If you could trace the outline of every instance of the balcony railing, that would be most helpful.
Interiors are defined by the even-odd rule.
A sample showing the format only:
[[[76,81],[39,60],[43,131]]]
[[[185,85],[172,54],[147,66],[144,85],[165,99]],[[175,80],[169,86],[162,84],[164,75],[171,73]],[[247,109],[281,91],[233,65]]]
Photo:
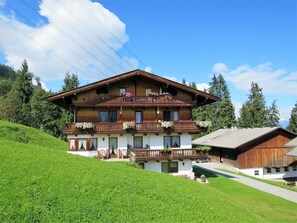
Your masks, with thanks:
[[[173,104],[181,106],[188,106],[192,105],[190,101],[185,99],[186,98],[180,98],[175,96],[167,95],[162,95],[158,96],[133,96],[129,97],[119,96],[114,96],[98,97],[97,99],[87,100],[82,100],[72,101],[73,105],[78,106],[95,106],[93,105],[100,106],[104,106],[108,105],[113,106],[128,106],[132,104],[138,105],[142,105],[163,106],[167,106]]]
[[[64,134],[100,134],[107,133],[105,134],[116,133],[122,134],[125,133],[153,133],[172,132],[176,132],[180,133],[184,132],[195,133],[201,132],[201,129],[193,122],[174,122],[172,127],[167,129],[162,127],[161,128],[161,123],[157,122],[146,122],[142,123],[136,123],[135,128],[124,130],[123,127],[123,123],[94,123],[94,128],[86,129],[81,129],[76,127],[74,123],[68,124],[64,126],[63,131]]]
[[[198,159],[205,158],[208,156],[205,154],[197,153],[195,149],[174,149],[169,153],[163,153],[162,150],[156,150],[138,149],[133,149],[130,155],[133,160],[133,158],[137,161],[142,161],[157,160],[155,161],[162,160],[171,160],[190,159]]]

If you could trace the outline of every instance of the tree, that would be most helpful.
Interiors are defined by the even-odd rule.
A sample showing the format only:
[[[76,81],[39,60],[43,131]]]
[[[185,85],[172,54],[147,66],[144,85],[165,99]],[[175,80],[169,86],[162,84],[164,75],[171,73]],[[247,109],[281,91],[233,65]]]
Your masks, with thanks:
[[[69,72],[67,72],[64,79],[64,85],[62,87],[62,91],[70,90],[75,88],[79,87],[80,82],[79,84],[78,76],[75,74],[70,75]]]
[[[268,110],[268,114],[269,126],[271,127],[275,127],[279,126],[279,122],[280,118],[279,119],[280,114],[277,107],[276,100],[274,100],[271,107]]]
[[[18,75],[15,82],[14,86],[14,90],[18,92],[22,101],[22,103],[28,103],[33,93],[33,87],[32,80],[33,76],[29,71],[27,63],[25,59],[21,66],[21,68],[17,73]]]
[[[22,102],[19,94],[17,91],[11,90],[3,100],[0,100],[0,117],[1,119],[11,121],[9,122],[21,123],[22,115],[21,111],[22,109]]]
[[[240,127],[247,128],[265,127],[269,126],[268,113],[268,111],[265,105],[265,100],[264,96],[262,92],[262,88],[259,87],[257,83],[252,82],[250,92],[248,97],[248,101],[244,104],[240,112],[240,116],[238,120],[238,124]]]
[[[287,128],[289,130],[293,132],[297,133],[297,101],[296,103],[293,109],[292,108],[291,116],[289,120],[289,124]]]

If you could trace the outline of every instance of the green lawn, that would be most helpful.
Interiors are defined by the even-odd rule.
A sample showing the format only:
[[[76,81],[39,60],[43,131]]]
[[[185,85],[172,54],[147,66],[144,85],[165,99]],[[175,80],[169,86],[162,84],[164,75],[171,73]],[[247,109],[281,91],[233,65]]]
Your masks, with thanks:
[[[70,155],[66,153],[66,143],[33,129],[5,122],[0,122],[0,222],[296,222],[297,216],[297,204],[263,193],[219,176],[206,174],[210,183],[205,185],[189,180],[139,169],[128,163],[120,163],[106,162],[96,159]],[[26,136],[26,140],[22,140],[22,136]]]

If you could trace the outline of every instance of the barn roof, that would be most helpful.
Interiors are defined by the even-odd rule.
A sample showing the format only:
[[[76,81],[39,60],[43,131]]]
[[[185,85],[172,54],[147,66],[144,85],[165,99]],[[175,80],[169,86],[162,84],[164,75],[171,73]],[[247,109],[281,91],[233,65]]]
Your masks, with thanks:
[[[287,147],[297,147],[297,137],[287,143],[284,145]]]
[[[285,156],[294,157],[292,158],[297,158],[297,147],[295,147],[295,148],[286,153]]]
[[[263,128],[257,128],[235,129],[220,129],[214,132],[202,137],[192,141],[192,144],[196,145],[200,145],[214,147],[224,148],[235,149],[239,147],[244,144],[248,143],[263,136],[273,132],[279,129],[288,132],[287,130],[277,127],[267,127]],[[296,134],[289,132],[290,133],[296,135]]]

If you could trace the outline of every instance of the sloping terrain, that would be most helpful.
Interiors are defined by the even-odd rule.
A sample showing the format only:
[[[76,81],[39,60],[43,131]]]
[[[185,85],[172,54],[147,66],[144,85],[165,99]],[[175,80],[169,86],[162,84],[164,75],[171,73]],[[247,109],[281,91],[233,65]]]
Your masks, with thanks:
[[[67,143],[32,128],[6,122],[0,121],[0,222],[137,222],[272,222],[297,221],[297,205],[261,192],[220,177],[212,177],[210,185],[203,185],[193,181],[163,174],[156,173],[136,168],[130,163],[118,163],[106,162],[96,159],[70,155],[66,153]]]

